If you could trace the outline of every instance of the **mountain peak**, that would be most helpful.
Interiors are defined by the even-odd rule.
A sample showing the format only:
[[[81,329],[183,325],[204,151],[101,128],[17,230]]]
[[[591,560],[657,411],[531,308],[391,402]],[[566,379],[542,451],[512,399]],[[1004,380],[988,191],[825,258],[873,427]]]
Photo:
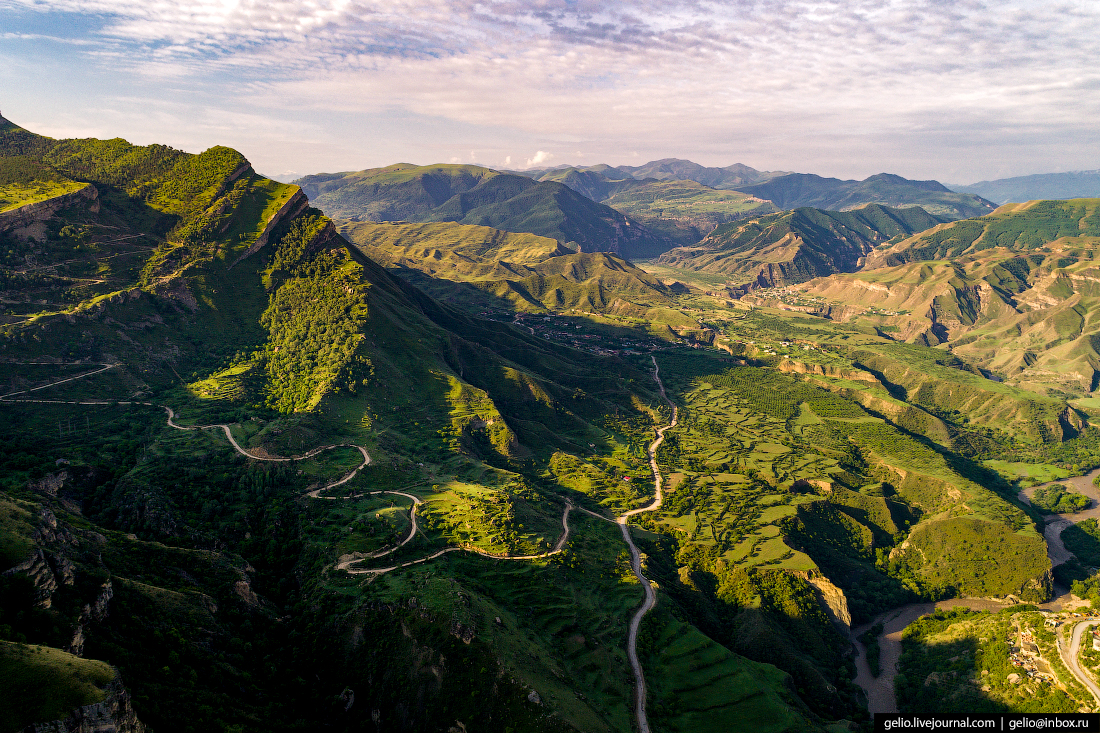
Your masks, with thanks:
[[[934,180],[917,180],[907,179],[899,175],[886,173],[881,173],[869,177],[863,181],[864,184],[878,182],[887,183],[893,185],[902,185],[920,190],[951,193],[951,190],[939,182]]]

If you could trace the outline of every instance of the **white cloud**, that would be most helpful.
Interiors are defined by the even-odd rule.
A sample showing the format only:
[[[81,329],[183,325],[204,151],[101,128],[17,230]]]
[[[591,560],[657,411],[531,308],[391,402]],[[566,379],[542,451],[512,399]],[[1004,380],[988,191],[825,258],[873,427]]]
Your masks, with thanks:
[[[547,163],[555,157],[552,153],[540,150],[534,154],[534,156],[526,160],[525,168],[529,168]]]
[[[675,156],[712,164],[733,162],[853,176],[891,168],[903,174],[936,177],[942,167],[958,166],[962,145],[974,167],[1004,165],[1031,149],[1035,160],[1080,160],[1076,167],[1099,167],[1091,123],[1100,113],[1100,73],[1093,59],[1100,4],[1075,0],[1006,0],[993,9],[975,0],[640,0],[609,3],[589,0],[315,0],[309,4],[284,0],[0,0],[0,13],[14,17],[46,16],[60,44],[102,74],[101,84],[149,84],[145,106],[174,93],[220,109],[246,109],[275,123],[298,114],[309,121],[295,129],[324,129],[330,140],[374,120],[400,115],[417,128],[390,138],[423,141],[400,156],[426,155],[476,146],[483,158],[515,143],[535,150],[584,148],[587,161]],[[370,161],[395,145],[370,133],[324,145]],[[0,53],[31,47],[45,22],[0,33]],[[42,89],[26,89],[24,103],[42,105]],[[274,169],[307,167],[309,162],[288,158]]]

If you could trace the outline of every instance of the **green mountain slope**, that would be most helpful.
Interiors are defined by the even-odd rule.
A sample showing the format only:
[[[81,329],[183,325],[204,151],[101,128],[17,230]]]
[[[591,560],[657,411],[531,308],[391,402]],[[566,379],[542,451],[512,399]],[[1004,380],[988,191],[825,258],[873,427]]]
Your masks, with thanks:
[[[731,283],[748,287],[771,287],[804,281],[838,272],[854,271],[872,249],[894,238],[908,235],[934,226],[942,221],[919,208],[894,209],[878,205],[870,205],[854,211],[836,212],[807,208],[767,215],[743,223],[739,222],[722,225],[696,246],[678,248],[665,253],[657,260],[660,264],[691,270],[725,274]]]
[[[628,262],[608,253],[573,253],[560,246],[556,241],[532,235],[516,235],[489,228],[447,223],[433,224],[338,222],[338,230],[364,255],[388,266],[401,268],[407,279],[430,293],[446,297],[455,294],[453,283],[472,283],[489,298],[514,310],[531,312],[580,310],[587,312],[645,313],[653,305],[668,305],[674,296],[670,288]],[[413,270],[429,277],[408,277]]]
[[[1094,254],[1100,237],[1100,200],[1079,199],[1003,206],[990,216],[942,225],[872,253],[865,271],[807,283],[799,289],[819,300],[816,307],[838,320],[858,321],[889,329],[896,339],[946,345],[955,353],[1015,384],[1046,392],[1053,389],[1081,396],[1098,388],[1095,316],[1096,306]]]
[[[960,219],[987,214],[995,208],[993,204],[974,194],[955,193],[936,181],[915,181],[885,173],[872,176],[862,181],[832,179],[810,174],[792,174],[776,177],[757,184],[737,186],[736,190],[767,200],[784,209],[807,207],[844,211],[874,203],[892,207],[922,207],[931,214],[949,219]]]
[[[664,480],[664,503],[631,519],[643,574],[657,582],[658,603],[640,625],[638,643],[653,728],[668,731],[728,730],[731,718],[762,731],[825,730],[867,718],[854,683],[846,626],[907,602],[955,593],[1045,598],[1051,588],[1044,542],[1007,487],[951,451],[956,437],[985,435],[942,407],[975,373],[935,348],[894,344],[870,331],[808,317],[783,321],[768,310],[725,310],[725,301],[674,290],[610,252],[561,252],[556,240],[460,223],[340,223],[353,244],[294,188],[264,180],[236,152],[220,147],[199,155],[114,141],[57,141],[19,133],[0,148],[95,189],[98,196],[42,210],[1,234],[7,259],[0,291],[7,311],[0,339],[0,640],[69,647],[117,667],[131,686],[138,717],[157,731],[441,730],[632,731],[633,675],[626,651],[630,620],[644,598],[616,517],[654,501],[651,449]],[[648,325],[708,332],[724,351],[651,338],[615,319],[559,314],[566,309],[624,309]],[[475,289],[502,305],[493,320],[474,317],[430,296],[409,281]],[[472,172],[453,169],[438,194],[453,207],[494,197]],[[432,176],[402,169],[390,172],[411,207],[431,195]],[[885,210],[846,214],[854,231],[903,221]],[[1059,421],[1060,399],[1036,399],[1035,419]],[[629,344],[614,351],[596,346],[597,327]],[[975,398],[959,410],[1000,415]],[[454,179],[474,195],[453,203]],[[655,429],[666,426],[665,442],[652,449]],[[937,380],[907,389],[920,373]],[[364,253],[390,257],[389,270]]]
[[[307,195],[317,206],[333,217],[366,221],[445,221],[491,227],[513,232],[527,232],[569,243],[572,249],[583,251],[612,251],[627,257],[654,256],[672,244],[614,210],[588,199],[564,185],[552,182],[537,183],[525,177],[501,173],[474,166],[441,165],[420,167],[400,164],[386,168],[343,174],[325,174],[303,178],[299,181]]]
[[[643,181],[610,182],[599,201],[627,215],[680,244],[695,244],[722,224],[772,212],[776,209],[771,203],[740,192],[714,189],[692,181],[655,181],[647,179]],[[568,176],[561,181],[590,197],[600,194],[600,190],[593,186],[577,188],[579,181]]]
[[[972,193],[999,204],[1037,200],[1059,200],[1077,198],[1093,198],[1100,197],[1100,171],[1076,171],[1067,173],[1039,174],[986,181],[965,185],[950,185],[951,190],[962,193]]]
[[[114,141],[42,141],[40,154],[101,190],[102,207],[61,208],[44,219],[42,240],[7,234],[4,244],[56,268],[47,280],[16,269],[10,276],[58,302],[32,297],[3,329],[3,525],[4,569],[0,633],[56,647],[69,643],[83,604],[95,604],[110,580],[109,615],[80,622],[85,655],[115,664],[132,683],[140,719],[159,730],[360,728],[377,718],[402,730],[467,723],[489,730],[630,730],[631,675],[623,652],[630,615],[640,599],[618,527],[575,511],[567,553],[542,560],[503,562],[500,555],[545,553],[561,534],[566,499],[598,512],[619,512],[643,499],[646,486],[626,486],[617,476],[644,471],[645,459],[626,445],[649,434],[658,403],[643,361],[636,366],[555,344],[507,324],[470,318],[428,298],[349,246],[318,211],[294,204],[268,231],[258,192],[265,186],[231,150],[197,156]],[[668,661],[655,695],[694,690],[670,715],[669,731],[719,727],[721,713],[765,720],[767,730],[816,728],[814,715],[789,697],[787,672],[743,658],[686,623],[675,637],[646,636],[646,653]],[[451,546],[481,550],[449,555],[373,581],[336,567],[343,557],[365,565],[410,524],[397,497],[417,495],[420,530],[381,562],[410,562]],[[564,454],[595,462],[603,478],[582,490],[559,483],[547,465]],[[368,450],[372,462],[322,501],[308,496],[359,464],[362,455],[350,443]],[[588,279],[591,255],[572,255],[545,276]],[[701,681],[681,655],[695,649],[722,673]],[[84,294],[71,259],[93,272],[111,292]],[[824,685],[841,682],[824,658],[797,656],[800,664],[821,664]],[[261,459],[336,445],[290,465]],[[841,637],[824,625],[813,632],[835,645]],[[225,439],[227,433],[256,458],[243,458]],[[598,254],[610,268],[630,269],[624,261]],[[228,430],[178,429],[223,422]],[[149,244],[123,250],[116,238]],[[175,409],[174,426],[160,405]]]
[[[527,276],[531,270],[525,265],[535,265],[550,258],[574,253],[555,240],[530,234],[515,234],[488,227],[447,223],[416,224],[404,222],[390,222],[382,223],[339,220],[336,225],[338,231],[368,257],[385,266],[400,266],[418,269],[434,277],[465,281]]]

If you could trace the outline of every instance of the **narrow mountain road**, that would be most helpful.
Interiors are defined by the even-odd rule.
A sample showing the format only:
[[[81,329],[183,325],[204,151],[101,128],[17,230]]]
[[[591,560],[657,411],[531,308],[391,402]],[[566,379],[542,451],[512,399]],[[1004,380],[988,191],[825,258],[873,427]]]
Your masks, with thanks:
[[[1058,636],[1058,651],[1063,661],[1072,674],[1089,690],[1098,704],[1100,704],[1100,686],[1080,667],[1079,660],[1080,647],[1083,634],[1091,626],[1100,624],[1100,620],[1090,620],[1076,624],[1073,629],[1068,650],[1064,648],[1061,635]]]
[[[567,502],[562,518],[563,534],[555,544],[553,548],[553,552],[560,552],[564,547],[568,540],[570,529],[568,523],[569,512],[573,509],[573,505]]]
[[[645,707],[646,703],[646,687],[644,675],[637,653],[637,639],[641,623],[644,617],[656,604],[656,593],[652,584],[642,573],[640,552],[634,543],[630,534],[628,523],[629,517],[642,513],[658,510],[663,503],[662,480],[656,458],[656,452],[664,440],[665,431],[677,425],[678,413],[677,407],[668,397],[659,375],[659,369],[655,357],[651,355],[654,368],[653,376],[660,390],[661,396],[672,409],[672,418],[669,424],[657,430],[657,437],[648,449],[648,453],[651,471],[655,482],[655,497],[653,502],[647,506],[626,512],[616,519],[631,553],[633,572],[645,589],[645,597],[643,603],[631,620],[628,634],[627,653],[635,678],[635,712],[640,733],[650,733]]]
[[[449,552],[462,551],[497,560],[520,561],[542,559],[556,555],[563,552],[564,547],[568,541],[571,529],[568,524],[568,516],[571,510],[575,508],[572,504],[567,502],[562,517],[563,533],[550,551],[532,555],[500,555],[489,553],[471,546],[448,547],[429,556],[386,568],[353,568],[349,566],[359,561],[389,554],[412,539],[413,533],[400,545],[384,552],[373,555],[364,555],[352,559],[350,555],[343,557],[337,567],[351,574],[371,574],[378,575],[386,573],[433,559]],[[398,493],[396,492],[373,492],[377,493]]]
[[[10,393],[0,396],[0,400],[6,400],[17,395],[26,394],[69,382],[92,376],[120,366],[121,365],[117,363],[103,365],[100,369],[75,376],[37,387]],[[48,365],[46,362],[39,365]],[[58,367],[64,364],[57,364]]]
[[[323,491],[349,482],[364,468],[371,464],[371,457],[364,447],[352,444],[335,444],[316,448],[302,455],[287,457],[257,455],[246,450],[237,442],[228,424],[185,426],[175,423],[175,411],[168,406],[158,405],[166,411],[168,427],[182,431],[220,429],[237,453],[253,460],[275,462],[290,462],[304,460],[336,447],[353,447],[361,452],[364,461],[344,477],[307,493],[313,499],[349,499],[366,495],[391,494],[408,498],[413,502],[410,512],[410,532],[402,542],[389,549],[369,554],[355,553],[341,557],[335,568],[353,574],[381,574],[430,561],[450,552],[465,551],[498,560],[532,560],[546,558],[562,552],[570,536],[568,517],[574,505],[567,501],[562,516],[563,533],[549,552],[520,556],[496,555],[471,547],[447,547],[425,557],[386,568],[351,568],[358,562],[391,554],[414,539],[418,530],[416,510],[423,502],[417,497],[400,491],[378,491],[346,497],[321,497]],[[628,635],[627,653],[635,679],[635,711],[640,733],[651,733],[645,710],[646,688],[644,675],[637,653],[637,639],[642,619],[656,604],[656,593],[652,583],[643,575],[640,553],[631,536],[628,523],[629,517],[659,509],[663,502],[663,482],[656,459],[656,452],[664,440],[665,432],[678,424],[678,408],[667,396],[655,357],[651,355],[654,368],[653,374],[662,398],[672,409],[671,422],[656,431],[656,437],[647,450],[655,487],[655,498],[649,505],[629,511],[613,520],[583,508],[578,508],[591,516],[618,524],[631,554],[632,569],[645,591],[643,603],[631,619]],[[63,404],[100,405],[111,404],[156,406],[152,403],[132,401],[99,401],[25,400],[10,401]],[[109,364],[98,370],[34,388],[0,396],[1,400],[101,373],[120,365]]]

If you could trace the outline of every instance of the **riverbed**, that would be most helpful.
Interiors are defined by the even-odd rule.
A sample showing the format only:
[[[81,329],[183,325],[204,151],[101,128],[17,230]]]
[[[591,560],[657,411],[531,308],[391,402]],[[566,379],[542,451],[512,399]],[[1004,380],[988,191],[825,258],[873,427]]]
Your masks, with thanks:
[[[897,704],[893,685],[901,652],[901,638],[904,628],[919,618],[936,610],[964,607],[974,610],[999,611],[1013,604],[986,598],[958,598],[935,602],[925,602],[906,605],[881,614],[873,621],[851,630],[850,637],[857,651],[856,664],[857,675],[854,682],[863,689],[867,697],[869,713],[897,713]],[[1069,526],[1089,518],[1100,519],[1100,489],[1093,484],[1093,479],[1100,475],[1100,468],[1085,475],[1054,481],[1028,488],[1018,493],[1021,501],[1030,504],[1030,498],[1038,488],[1058,483],[1090,498],[1094,503],[1084,511],[1071,514],[1048,515],[1043,528],[1052,568],[1074,558],[1061,541],[1060,533]],[[879,638],[881,675],[877,678],[871,676],[864,646],[857,638],[879,621],[884,625],[883,635]],[[1087,601],[1073,598],[1067,588],[1055,585],[1055,598],[1039,606],[1044,610],[1061,611],[1089,605]]]

